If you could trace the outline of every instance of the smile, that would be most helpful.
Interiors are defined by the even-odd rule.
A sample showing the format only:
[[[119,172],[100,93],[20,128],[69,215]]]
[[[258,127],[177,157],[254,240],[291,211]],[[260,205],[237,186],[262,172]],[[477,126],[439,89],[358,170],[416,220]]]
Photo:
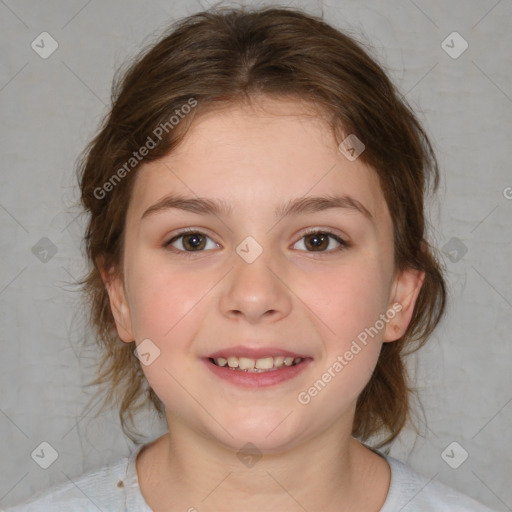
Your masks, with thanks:
[[[214,354],[202,359],[209,371],[217,378],[237,387],[254,389],[272,387],[292,380],[307,369],[313,361],[312,357],[286,354],[282,355],[266,356],[264,351],[252,357],[242,356],[233,356],[228,353]]]

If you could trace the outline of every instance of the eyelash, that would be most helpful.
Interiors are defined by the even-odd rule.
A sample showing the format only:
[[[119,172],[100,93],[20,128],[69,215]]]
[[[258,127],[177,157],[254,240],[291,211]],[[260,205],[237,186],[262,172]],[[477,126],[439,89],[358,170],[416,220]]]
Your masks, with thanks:
[[[306,237],[313,234],[323,234],[333,239],[341,245],[337,248],[326,251],[300,251],[303,252],[307,252],[312,254],[321,256],[323,254],[337,253],[350,247],[350,244],[332,231],[320,229],[311,229],[306,231],[299,240],[301,240]],[[197,234],[211,239],[212,238],[200,231],[191,228],[189,229],[183,230],[178,233],[169,240],[163,244],[163,247],[174,252],[187,257],[191,257],[196,253],[206,252],[205,250],[195,251],[189,251],[173,248],[171,244],[188,234]]]

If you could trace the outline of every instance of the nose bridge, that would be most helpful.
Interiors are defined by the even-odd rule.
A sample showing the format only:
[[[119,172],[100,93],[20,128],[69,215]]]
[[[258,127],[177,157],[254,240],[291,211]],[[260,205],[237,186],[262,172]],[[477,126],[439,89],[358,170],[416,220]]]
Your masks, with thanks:
[[[265,317],[272,317],[279,318],[287,315],[291,307],[291,301],[287,288],[283,284],[279,269],[279,259],[272,255],[270,250],[261,248],[259,254],[254,258],[256,248],[251,240],[246,240],[239,245],[236,252],[233,256],[233,269],[230,273],[229,282],[221,298],[221,305],[222,313],[227,316],[242,316],[252,323],[260,321]]]

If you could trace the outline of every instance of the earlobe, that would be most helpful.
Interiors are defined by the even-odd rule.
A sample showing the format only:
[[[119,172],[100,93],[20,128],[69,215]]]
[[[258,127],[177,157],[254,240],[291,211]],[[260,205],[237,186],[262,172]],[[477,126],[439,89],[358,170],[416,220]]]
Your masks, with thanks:
[[[122,277],[110,271],[107,271],[103,266],[99,265],[101,276],[109,297],[110,306],[115,322],[118,334],[122,341],[129,343],[134,340],[134,336],[131,324],[130,310],[126,298]]]
[[[395,281],[393,288],[393,293],[390,299],[390,312],[392,309],[395,313],[387,324],[384,333],[383,342],[391,342],[400,339],[405,333],[410,323],[419,294],[425,278],[425,272],[413,269],[407,269],[400,272]]]

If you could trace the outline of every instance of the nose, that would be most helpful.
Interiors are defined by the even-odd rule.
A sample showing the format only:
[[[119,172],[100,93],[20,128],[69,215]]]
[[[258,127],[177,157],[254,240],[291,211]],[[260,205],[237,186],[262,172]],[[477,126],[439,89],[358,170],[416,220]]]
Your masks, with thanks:
[[[285,317],[290,313],[292,305],[291,292],[287,286],[283,268],[278,268],[274,257],[274,265],[270,265],[272,259],[265,250],[252,264],[247,262],[235,253],[233,260],[234,268],[228,275],[220,302],[220,307],[223,315],[232,319],[243,318],[252,325],[265,321],[277,321]]]

